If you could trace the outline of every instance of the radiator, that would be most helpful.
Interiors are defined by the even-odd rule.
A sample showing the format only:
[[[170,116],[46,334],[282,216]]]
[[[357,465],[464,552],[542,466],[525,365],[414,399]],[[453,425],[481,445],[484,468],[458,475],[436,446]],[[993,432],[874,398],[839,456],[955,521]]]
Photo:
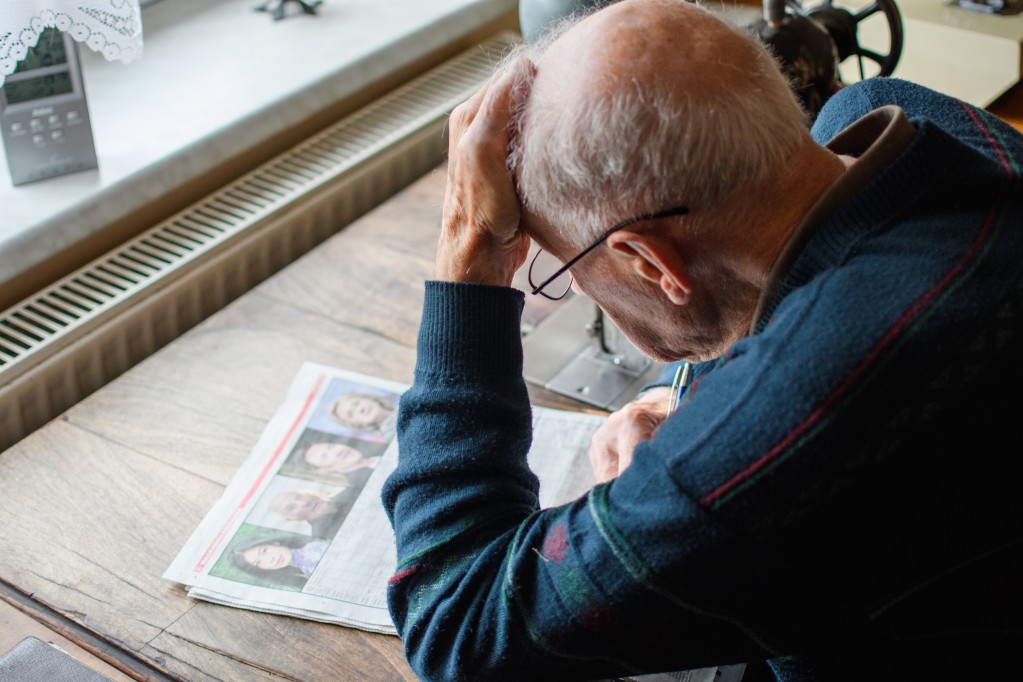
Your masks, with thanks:
[[[141,235],[0,314],[0,450],[5,449],[120,374],[442,162],[446,151],[444,131],[448,113],[482,84],[519,36],[505,32],[423,74],[153,227]]]

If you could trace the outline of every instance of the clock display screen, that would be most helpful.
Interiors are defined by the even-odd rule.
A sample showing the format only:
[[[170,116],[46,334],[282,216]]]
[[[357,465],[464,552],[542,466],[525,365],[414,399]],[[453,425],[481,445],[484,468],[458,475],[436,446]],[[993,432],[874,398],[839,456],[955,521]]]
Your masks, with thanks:
[[[62,71],[56,73],[30,78],[7,81],[4,86],[7,101],[10,105],[72,92],[73,86],[70,71]]]
[[[17,66],[15,73],[19,73],[36,69],[60,65],[68,63],[64,40],[60,32],[54,28],[47,28],[41,34],[35,46],[29,50],[25,58]]]

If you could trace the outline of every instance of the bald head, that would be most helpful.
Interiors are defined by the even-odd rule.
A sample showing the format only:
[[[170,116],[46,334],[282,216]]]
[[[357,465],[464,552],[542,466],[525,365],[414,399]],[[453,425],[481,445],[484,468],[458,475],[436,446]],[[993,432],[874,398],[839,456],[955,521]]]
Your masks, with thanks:
[[[519,120],[512,160],[520,193],[528,213],[559,231],[562,238],[580,244],[611,224],[635,214],[656,211],[685,203],[694,210],[709,209],[741,188],[759,181],[781,164],[805,141],[806,132],[802,111],[775,61],[755,40],[700,7],[684,0],[621,0],[573,23],[531,56],[537,67],[531,92]]]
[[[710,64],[735,69],[733,62],[751,59],[750,44],[732,29],[694,4],[677,0],[624,0],[586,17],[561,34],[538,59],[536,87],[543,93],[550,91],[568,94],[568,90],[596,88],[598,97],[615,88],[634,89],[637,81],[647,88],[699,87],[704,73],[700,66]]]

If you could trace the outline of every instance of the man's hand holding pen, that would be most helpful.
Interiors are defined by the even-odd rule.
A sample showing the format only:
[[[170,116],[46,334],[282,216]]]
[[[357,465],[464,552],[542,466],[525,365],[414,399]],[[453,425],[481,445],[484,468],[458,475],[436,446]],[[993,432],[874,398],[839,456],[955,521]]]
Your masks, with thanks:
[[[635,448],[640,442],[650,439],[665,419],[676,411],[689,380],[692,368],[689,362],[682,361],[678,366],[671,386],[656,387],[645,392],[638,398],[610,415],[608,419],[593,436],[589,453],[590,463],[598,483],[604,483],[617,477],[631,464]]]

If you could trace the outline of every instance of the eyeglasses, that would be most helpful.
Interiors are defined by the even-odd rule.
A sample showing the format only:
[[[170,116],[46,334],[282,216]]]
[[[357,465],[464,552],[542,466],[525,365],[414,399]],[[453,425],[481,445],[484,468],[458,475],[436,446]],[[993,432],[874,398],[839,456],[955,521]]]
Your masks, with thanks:
[[[538,250],[531,261],[528,272],[528,281],[534,295],[538,294],[550,300],[559,300],[565,297],[570,289],[574,280],[568,270],[587,254],[592,251],[609,238],[614,233],[629,226],[640,222],[657,219],[664,217],[684,215],[689,212],[687,206],[678,206],[667,210],[644,214],[630,218],[615,225],[584,250],[559,268],[551,275],[538,284],[534,282],[533,270],[539,256],[543,253],[542,249]],[[559,282],[556,290],[562,292],[558,295],[552,295],[544,292],[543,290],[560,278],[564,278],[564,282]],[[567,273],[568,277],[562,277]]]

